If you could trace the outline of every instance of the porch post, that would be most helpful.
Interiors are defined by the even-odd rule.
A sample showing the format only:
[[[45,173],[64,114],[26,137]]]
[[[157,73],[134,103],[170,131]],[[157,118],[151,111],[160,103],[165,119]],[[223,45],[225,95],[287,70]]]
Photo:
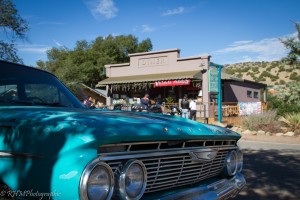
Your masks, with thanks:
[[[224,68],[224,66],[222,65],[216,64],[211,62],[209,65],[210,66],[216,67],[217,68],[218,76],[218,122],[222,122],[222,81],[221,76],[222,68]]]
[[[208,85],[208,73],[209,67],[208,67],[210,60],[210,55],[209,57],[208,55],[207,60],[204,61],[201,66],[202,67],[200,71],[201,71],[202,75],[202,88],[201,86],[202,92],[202,101],[205,108],[206,116],[207,118],[211,117],[210,108],[210,97]]]
[[[110,88],[111,86],[110,85],[106,85],[106,97],[107,95],[106,100],[106,104],[107,106],[111,106],[111,99]]]
[[[223,67],[224,66],[220,65],[216,68],[218,68],[218,122],[222,122],[222,85],[221,72]]]

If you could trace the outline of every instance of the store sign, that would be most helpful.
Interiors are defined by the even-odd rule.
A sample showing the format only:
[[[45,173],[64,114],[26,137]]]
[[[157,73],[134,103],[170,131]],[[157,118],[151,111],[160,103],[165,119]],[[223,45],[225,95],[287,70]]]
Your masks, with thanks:
[[[209,71],[209,92],[218,92],[218,73],[217,68],[210,68]]]
[[[158,87],[173,86],[183,86],[190,85],[190,80],[167,80],[165,81],[158,81],[154,82],[154,87]]]

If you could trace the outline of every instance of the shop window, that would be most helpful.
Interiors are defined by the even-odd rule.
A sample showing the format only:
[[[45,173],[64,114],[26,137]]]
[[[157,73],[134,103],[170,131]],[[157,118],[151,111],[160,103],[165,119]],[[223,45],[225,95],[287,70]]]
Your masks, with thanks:
[[[248,98],[252,98],[252,91],[247,90],[247,96]]]
[[[258,92],[254,92],[253,94],[253,98],[254,98],[258,99],[259,97],[259,93]]]

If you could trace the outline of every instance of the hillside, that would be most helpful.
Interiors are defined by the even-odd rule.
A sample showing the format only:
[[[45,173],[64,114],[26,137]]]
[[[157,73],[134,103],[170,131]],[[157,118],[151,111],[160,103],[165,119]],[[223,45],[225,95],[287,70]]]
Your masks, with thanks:
[[[297,66],[297,68],[288,65],[281,61],[274,61],[270,62],[248,62],[232,64],[225,65],[225,72],[236,76],[243,79],[264,83],[270,86],[275,85],[283,85],[289,82],[300,81],[300,66]]]

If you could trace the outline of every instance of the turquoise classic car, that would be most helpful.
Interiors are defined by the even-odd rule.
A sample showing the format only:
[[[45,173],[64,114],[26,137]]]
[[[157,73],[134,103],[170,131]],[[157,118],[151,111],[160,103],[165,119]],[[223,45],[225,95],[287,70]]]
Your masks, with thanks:
[[[227,199],[236,196],[244,186],[246,182],[241,172],[243,167],[243,154],[237,145],[240,135],[228,129],[201,123],[179,117],[152,113],[117,111],[105,111],[93,110],[84,108],[79,100],[52,74],[35,68],[7,62],[0,61],[0,199],[72,199],[95,200],[122,199],[126,200],[149,199],[173,200],[178,199]]]

